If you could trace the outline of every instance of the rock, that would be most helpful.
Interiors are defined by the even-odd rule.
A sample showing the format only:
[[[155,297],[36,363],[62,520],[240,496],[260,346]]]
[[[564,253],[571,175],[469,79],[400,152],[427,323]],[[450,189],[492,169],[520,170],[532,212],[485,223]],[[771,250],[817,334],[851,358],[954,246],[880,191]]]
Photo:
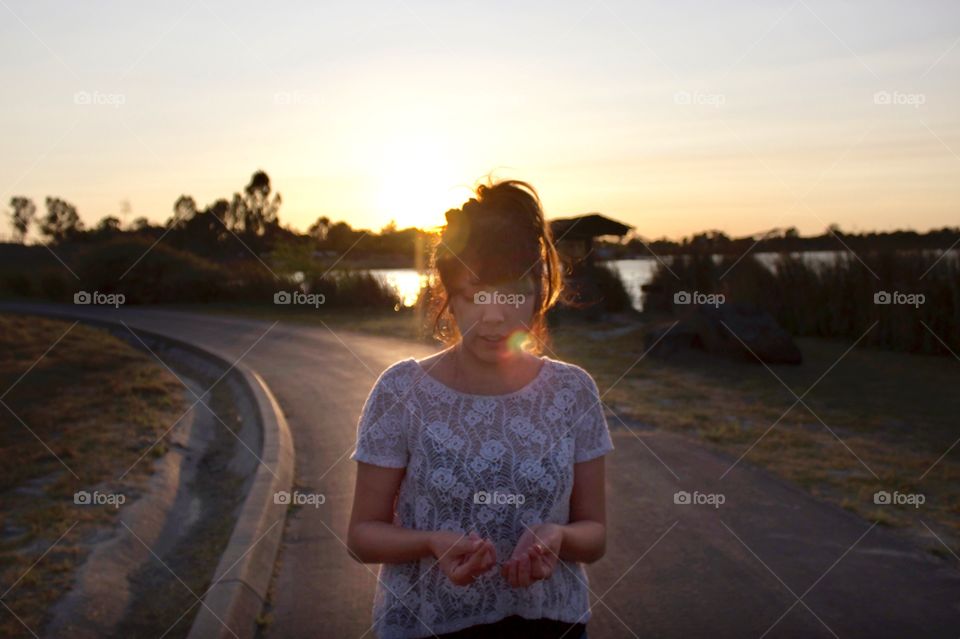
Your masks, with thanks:
[[[753,304],[727,303],[716,306],[708,305],[691,305],[674,328],[668,331],[670,324],[661,324],[648,331],[646,336],[648,348],[660,338],[655,350],[658,355],[668,354],[682,348],[699,348],[711,353],[729,355],[750,361],[760,361],[772,364],[801,364],[802,355],[789,333],[779,326],[771,314]]]
[[[697,347],[698,336],[694,327],[688,323],[679,320],[674,327],[674,322],[666,322],[649,326],[645,333],[645,349],[652,349],[651,354],[662,357],[671,355],[675,353]]]

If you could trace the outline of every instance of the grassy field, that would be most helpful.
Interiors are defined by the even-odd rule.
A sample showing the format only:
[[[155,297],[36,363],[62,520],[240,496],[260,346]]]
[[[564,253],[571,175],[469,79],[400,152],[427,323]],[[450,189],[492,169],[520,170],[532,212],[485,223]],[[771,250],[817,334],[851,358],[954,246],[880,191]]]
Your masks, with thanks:
[[[554,356],[582,365],[594,375],[605,403],[619,418],[610,419],[611,428],[653,427],[681,433],[719,449],[743,463],[753,463],[805,488],[812,494],[847,508],[868,520],[908,530],[936,555],[950,554],[930,530],[954,548],[960,539],[960,449],[950,449],[960,435],[960,393],[960,363],[957,359],[857,348],[844,355],[852,342],[812,338],[797,340],[804,357],[803,365],[770,367],[693,352],[667,361],[647,355],[620,379],[645,351],[638,333],[585,340],[582,328],[562,325],[555,330]],[[922,493],[927,501],[919,508],[874,504],[875,491]]]
[[[3,601],[22,620],[22,624],[9,614],[0,615],[0,637],[29,636],[24,625],[39,633],[48,607],[69,589],[75,568],[86,558],[88,541],[100,530],[115,525],[117,509],[110,506],[75,506],[74,493],[79,490],[121,493],[132,499],[152,468],[151,459],[166,452],[163,441],[139,462],[135,462],[186,409],[181,383],[151,357],[102,331],[61,321],[0,314],[0,462],[0,582],[10,588]],[[117,479],[133,466],[122,482]]]

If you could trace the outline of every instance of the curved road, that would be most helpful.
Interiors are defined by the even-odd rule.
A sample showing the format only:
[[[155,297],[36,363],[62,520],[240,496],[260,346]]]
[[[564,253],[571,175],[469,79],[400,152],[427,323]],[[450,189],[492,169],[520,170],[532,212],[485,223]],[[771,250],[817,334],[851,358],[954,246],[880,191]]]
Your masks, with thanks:
[[[960,637],[960,564],[954,555],[944,561],[920,550],[899,535],[817,499],[743,462],[721,480],[717,480],[734,461],[682,437],[638,427],[631,432],[610,418],[616,451],[608,458],[608,547],[606,557],[588,568],[593,605],[590,637]],[[73,317],[121,319],[130,326],[166,333],[235,356],[262,375],[279,400],[291,427],[296,451],[296,483],[300,490],[323,493],[327,502],[319,508],[302,507],[289,517],[274,579],[272,619],[267,638],[368,636],[376,566],[362,566],[349,559],[344,545],[355,471],[350,455],[361,405],[379,373],[398,359],[432,353],[430,346],[325,328],[166,311],[4,303],[0,310],[59,309]],[[677,490],[725,495],[722,506],[673,503]]]

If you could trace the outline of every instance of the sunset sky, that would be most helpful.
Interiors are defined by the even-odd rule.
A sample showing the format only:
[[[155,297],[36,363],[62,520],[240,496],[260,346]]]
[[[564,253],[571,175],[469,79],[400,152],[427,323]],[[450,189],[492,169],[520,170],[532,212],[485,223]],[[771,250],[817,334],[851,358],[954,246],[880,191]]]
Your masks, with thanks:
[[[466,2],[270,3],[172,2],[49,2],[0,0],[0,77],[3,82],[0,193],[5,211],[11,195],[26,195],[42,209],[45,196],[54,194],[76,205],[87,226],[130,205],[126,219],[166,220],[179,194],[193,195],[201,207],[242,188],[256,169],[265,169],[284,198],[280,220],[302,231],[321,215],[375,231],[394,218],[399,226],[440,224],[445,209],[464,202],[470,185],[487,174],[530,180],[541,192],[548,218],[598,211],[634,226],[644,237],[676,237],[713,228],[737,236],[790,225],[809,235],[837,222],[846,230],[925,229],[960,224],[960,3],[794,1],[637,3],[600,0],[581,2]]]

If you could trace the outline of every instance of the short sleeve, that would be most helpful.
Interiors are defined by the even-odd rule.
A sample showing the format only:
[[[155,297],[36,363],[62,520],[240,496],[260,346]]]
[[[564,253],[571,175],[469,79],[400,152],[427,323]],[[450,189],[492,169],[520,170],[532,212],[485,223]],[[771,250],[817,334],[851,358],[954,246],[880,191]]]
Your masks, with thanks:
[[[394,468],[406,468],[409,458],[406,433],[410,420],[409,410],[397,381],[402,372],[394,365],[382,373],[375,383],[368,396],[362,409],[358,424],[355,448],[349,459],[379,466]]]
[[[574,435],[574,462],[579,463],[587,461],[611,452],[614,448],[597,386],[591,375],[578,367],[576,376],[578,388],[575,394],[578,400],[574,415],[575,423],[573,427]]]

